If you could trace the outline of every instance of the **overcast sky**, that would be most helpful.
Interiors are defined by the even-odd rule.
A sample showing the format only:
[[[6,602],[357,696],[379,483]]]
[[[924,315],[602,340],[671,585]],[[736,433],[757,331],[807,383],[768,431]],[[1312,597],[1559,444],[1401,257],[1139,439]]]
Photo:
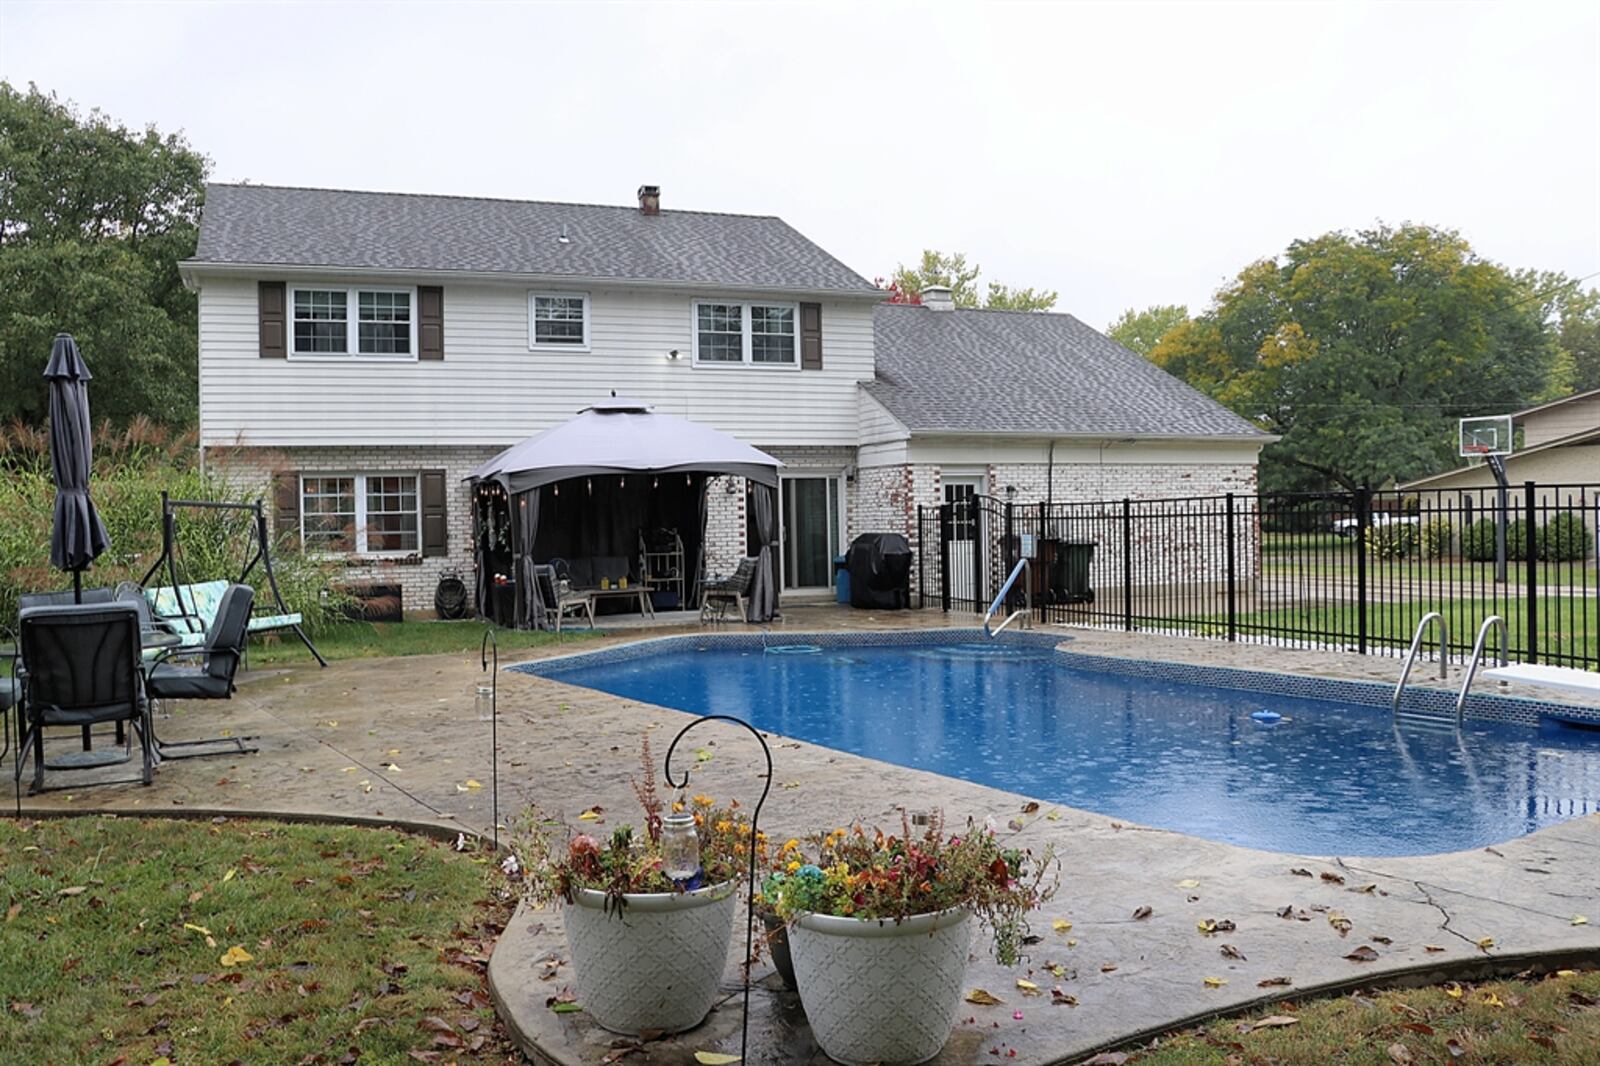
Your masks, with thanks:
[[[1405,219],[1458,228],[1485,257],[1582,276],[1600,271],[1600,4],[1027,4],[982,6],[740,3],[91,3],[0,1],[0,76],[19,86],[29,81],[129,124],[185,131],[221,180],[629,204],[639,183],[661,184],[664,206],[780,215],[870,279],[930,247],[968,252],[992,279],[1059,290],[1060,308],[1102,328],[1125,307],[1177,302],[1197,309],[1248,261],[1280,252],[1293,238]]]

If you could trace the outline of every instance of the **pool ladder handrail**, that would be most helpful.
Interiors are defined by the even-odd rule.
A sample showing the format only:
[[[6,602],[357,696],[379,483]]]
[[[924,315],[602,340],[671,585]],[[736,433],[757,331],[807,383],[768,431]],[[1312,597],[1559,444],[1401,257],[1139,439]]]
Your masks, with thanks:
[[[1026,629],[1032,617],[1032,596],[1031,563],[1029,558],[1023,557],[1016,565],[985,614],[983,621],[983,630],[988,637],[993,638],[1020,617],[1025,618],[1021,626]],[[1020,574],[1028,574],[1028,580],[1024,583],[1025,605],[1023,610],[1014,612],[995,629],[990,630],[990,620],[1001,607]]]
[[[1417,626],[1410,644],[1400,676],[1393,695],[1392,706],[1393,716],[1399,716],[1401,712],[1402,695],[1430,622],[1437,622],[1439,630],[1439,680],[1447,680],[1448,650],[1448,625],[1442,614],[1431,610],[1423,616]]]
[[[1485,619],[1478,631],[1456,703],[1456,717],[1458,729],[1464,719],[1464,709],[1469,690],[1482,657],[1489,631],[1493,627],[1498,629],[1499,639],[1498,666],[1508,666],[1508,630],[1506,620],[1500,615],[1492,615]]]

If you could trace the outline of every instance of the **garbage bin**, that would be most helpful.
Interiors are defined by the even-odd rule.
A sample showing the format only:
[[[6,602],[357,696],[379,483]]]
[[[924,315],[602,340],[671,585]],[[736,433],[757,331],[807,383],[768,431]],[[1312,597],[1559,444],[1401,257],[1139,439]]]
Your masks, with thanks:
[[[848,605],[850,601],[850,579],[847,554],[840,554],[833,559],[834,567],[836,595],[836,602],[841,605]]]
[[[1094,603],[1094,592],[1090,585],[1090,574],[1095,542],[1054,541],[1049,544],[1052,549],[1048,567],[1048,601],[1053,604]]]

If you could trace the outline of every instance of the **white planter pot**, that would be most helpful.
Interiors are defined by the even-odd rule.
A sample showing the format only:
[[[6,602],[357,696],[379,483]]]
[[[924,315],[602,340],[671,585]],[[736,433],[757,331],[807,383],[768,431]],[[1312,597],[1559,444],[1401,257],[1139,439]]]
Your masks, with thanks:
[[[647,1029],[670,1033],[691,1029],[703,1021],[717,997],[719,982],[727,966],[734,911],[737,904],[736,881],[685,893],[629,894],[620,912],[605,913],[605,893],[583,889],[564,911],[565,929],[575,971],[578,1001],[587,1015],[606,1030],[636,1036]]]
[[[907,1066],[934,1058],[948,1040],[958,1013],[971,938],[970,914],[962,907],[933,914],[919,915],[900,922],[808,915],[789,928],[788,938],[800,996],[817,1042],[829,1057],[848,1066],[882,1063],[888,1066]]]

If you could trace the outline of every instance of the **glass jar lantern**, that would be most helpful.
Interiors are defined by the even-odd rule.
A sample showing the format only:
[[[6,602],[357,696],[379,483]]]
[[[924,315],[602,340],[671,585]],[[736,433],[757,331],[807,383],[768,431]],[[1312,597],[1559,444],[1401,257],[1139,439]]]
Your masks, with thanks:
[[[474,704],[476,715],[478,721],[491,721],[494,716],[494,691],[491,685],[480,684],[475,686]]]
[[[663,871],[673,882],[684,883],[693,880],[700,872],[700,854],[698,836],[693,814],[687,811],[675,811],[663,817],[661,831],[661,844],[663,860]]]

